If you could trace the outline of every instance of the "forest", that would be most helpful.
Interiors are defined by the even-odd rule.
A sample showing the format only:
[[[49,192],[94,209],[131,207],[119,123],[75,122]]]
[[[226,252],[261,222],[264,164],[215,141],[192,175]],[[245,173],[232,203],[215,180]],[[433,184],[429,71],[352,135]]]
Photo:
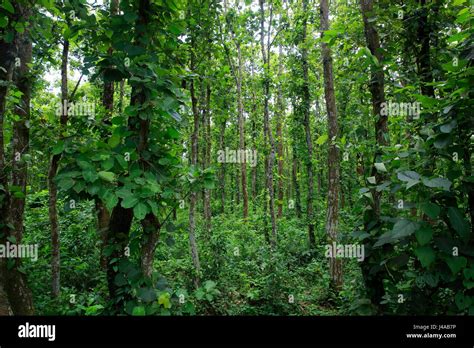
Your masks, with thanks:
[[[0,315],[123,316],[291,316],[474,315],[474,178],[472,170],[474,90],[474,0],[0,0]]]

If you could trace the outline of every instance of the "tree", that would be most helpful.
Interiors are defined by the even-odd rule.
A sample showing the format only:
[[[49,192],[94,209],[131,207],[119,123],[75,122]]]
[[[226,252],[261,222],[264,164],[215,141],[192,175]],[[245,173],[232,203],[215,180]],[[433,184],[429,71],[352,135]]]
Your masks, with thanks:
[[[321,45],[324,74],[324,86],[328,125],[329,148],[328,153],[328,194],[326,231],[328,235],[330,244],[338,241],[338,225],[339,195],[339,150],[337,146],[338,136],[338,126],[334,87],[333,68],[331,53],[331,49],[324,40],[325,31],[329,30],[329,8],[327,0],[321,0],[320,4],[322,39]],[[342,285],[342,264],[340,259],[333,257],[330,260],[330,269],[332,286],[336,289],[340,289]]]

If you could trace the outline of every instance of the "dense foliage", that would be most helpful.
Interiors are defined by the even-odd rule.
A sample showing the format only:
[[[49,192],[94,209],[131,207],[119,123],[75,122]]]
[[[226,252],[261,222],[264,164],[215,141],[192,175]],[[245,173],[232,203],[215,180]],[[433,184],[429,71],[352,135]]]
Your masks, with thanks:
[[[472,171],[474,42],[472,0],[320,0],[120,0],[98,1],[76,0],[0,0],[0,247],[0,314],[127,315],[271,315],[474,314],[474,179]],[[36,257],[6,257],[5,249],[13,245],[38,246]]]

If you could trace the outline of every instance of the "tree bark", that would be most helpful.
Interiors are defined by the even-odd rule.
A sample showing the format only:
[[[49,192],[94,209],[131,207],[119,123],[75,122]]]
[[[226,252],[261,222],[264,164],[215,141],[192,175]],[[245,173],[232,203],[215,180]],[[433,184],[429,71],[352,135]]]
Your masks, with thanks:
[[[277,245],[277,230],[275,213],[274,200],[273,175],[273,166],[275,155],[275,145],[269,119],[270,78],[270,43],[267,39],[267,44],[265,48],[265,36],[264,25],[265,19],[264,0],[259,0],[260,8],[260,32],[261,50],[264,69],[264,79],[263,83],[264,101],[264,133],[265,137],[266,159],[265,171],[267,192],[269,197],[269,210],[272,230],[271,237],[271,245],[272,249],[275,249]],[[268,30],[268,35],[270,35],[270,30]]]
[[[239,137],[239,146],[240,150],[245,150],[245,129],[243,112],[242,91],[242,62],[240,42],[237,39],[236,44],[238,59],[238,64],[237,71],[238,71],[236,80],[237,84],[237,93],[238,115]],[[244,159],[241,164],[241,182],[242,188],[243,210],[243,218],[247,220],[248,214],[248,201],[247,184],[246,161],[245,155]]]
[[[4,118],[6,110],[6,100],[8,93],[8,84],[3,82],[0,86],[0,243],[4,245],[10,233],[10,229],[9,224],[11,223],[10,210],[11,195],[9,191],[9,182],[7,168],[5,149],[4,130]],[[13,42],[7,42],[0,39],[0,65],[5,69],[0,69],[0,80],[11,83],[15,58],[17,56],[16,47]],[[7,264],[6,259],[0,257],[0,315],[9,315],[13,314],[8,295],[6,291],[7,279]],[[1,38],[5,37],[5,30],[2,30]],[[12,18],[14,22],[16,18]],[[17,14],[17,11],[13,17]]]
[[[210,107],[211,89],[210,82],[208,80],[206,90],[206,98],[205,103],[203,111],[203,133],[205,141],[204,151],[203,152],[204,156],[203,160],[205,169],[210,166],[211,141],[210,122]],[[212,216],[211,209],[211,195],[209,189],[204,189],[203,201],[204,215],[205,224],[206,238],[210,238],[211,228],[212,228],[211,221]]]
[[[307,145],[308,156],[305,160],[308,178],[307,209],[308,232],[309,246],[311,250],[315,248],[314,222],[313,203],[314,188],[313,169],[312,163],[313,159],[313,149],[311,137],[310,120],[310,97],[308,71],[308,54],[306,46],[307,28],[307,8],[308,2],[307,0],[303,0],[303,10],[304,14],[303,23],[303,47],[301,51],[302,57],[303,84],[302,91],[302,99],[303,123],[305,131],[306,147]]]
[[[285,112],[283,103],[282,88],[282,84],[280,81],[278,85],[277,106],[277,116],[276,120],[277,126],[277,138],[278,170],[278,189],[277,218],[281,218],[283,214],[283,175],[284,177],[283,168],[284,168],[283,161],[283,139],[282,128],[283,116]],[[283,68],[282,59],[282,47],[283,46],[279,45],[279,66],[278,73],[281,80]]]
[[[225,214],[225,199],[226,195],[225,190],[225,165],[226,164],[222,163],[220,164],[219,175],[220,196],[221,214]],[[226,120],[222,120],[220,127],[219,138],[219,149],[224,152],[224,143],[226,124]]]
[[[54,180],[58,170],[61,154],[56,154],[52,156],[48,173],[49,201],[49,216],[51,232],[52,252],[51,268],[52,274],[52,297],[58,297],[60,293],[60,236],[57,205],[57,187]],[[68,105],[69,99],[67,82],[68,84],[68,64],[69,44],[69,40],[64,40],[63,45],[61,72],[61,102],[63,106],[61,109],[62,111],[60,118],[60,134],[62,134],[67,126],[68,114]],[[60,140],[65,138],[61,135],[59,136]]]
[[[189,242],[191,251],[191,255],[196,274],[194,280],[195,288],[199,287],[200,281],[200,263],[195,234],[196,227],[195,216],[195,210],[197,199],[197,194],[193,191],[190,195],[189,220]],[[192,107],[194,122],[194,126],[191,138],[191,166],[197,168],[198,147],[197,146],[199,130],[199,113],[197,104],[197,100],[195,95],[194,80],[191,80],[190,84],[190,88]],[[194,55],[192,52],[191,65],[192,70],[194,67]]]
[[[380,161],[381,151],[381,147],[388,145],[388,136],[387,115],[381,115],[381,104],[385,102],[384,87],[384,73],[381,67],[371,71],[370,91],[372,96],[372,104],[373,114],[376,119],[375,127],[377,148],[374,155],[374,163]],[[372,0],[361,1],[361,9],[364,25],[366,41],[371,54],[375,56],[379,62],[382,62],[383,58],[380,48],[380,43],[377,31],[374,22],[369,20],[372,16],[373,8],[373,4]],[[370,275],[370,255],[362,266],[362,271],[368,292],[372,302],[375,306],[379,307],[384,295],[383,277],[381,273],[374,274]],[[382,192],[378,192],[372,189],[373,202],[373,213],[374,219],[379,220],[380,216],[380,209]],[[378,185],[384,180],[384,176],[376,170],[375,166],[372,166],[371,175],[375,176]],[[368,225],[365,229],[368,230]]]
[[[32,81],[29,69],[29,65],[32,59],[32,42],[30,36],[30,29],[28,26],[22,34],[18,34],[15,38],[15,44],[18,50],[18,57],[20,60],[20,66],[14,69],[13,76],[13,80],[22,95],[19,103],[15,105],[15,113],[19,116],[19,120],[14,122],[13,128],[12,147],[13,151],[12,156],[12,185],[19,187],[19,191],[23,194],[22,197],[11,197],[10,206],[11,221],[14,228],[10,233],[10,236],[15,237],[16,244],[21,244],[24,230],[23,224],[25,204],[27,179],[27,164],[24,160],[24,155],[26,155],[29,149],[29,125],[30,109],[31,89]],[[31,292],[28,287],[26,277],[19,269],[21,266],[20,258],[16,258],[14,267],[6,272],[6,291],[8,294],[14,315],[32,315],[34,311]],[[16,9],[22,18],[28,20],[31,15],[31,8],[16,3]]]
[[[337,146],[338,129],[337,114],[335,98],[332,60],[330,47],[326,43],[322,42],[322,51],[324,78],[324,85],[326,106],[328,117],[328,131],[329,139],[328,162],[328,203],[327,214],[326,231],[329,238],[329,243],[337,242],[338,236],[338,221],[339,199],[339,151]],[[341,289],[342,285],[342,262],[333,256],[330,260],[330,270],[332,287],[337,290]],[[328,0],[321,0],[320,4],[321,22],[321,28],[323,32],[329,29],[329,13]]]

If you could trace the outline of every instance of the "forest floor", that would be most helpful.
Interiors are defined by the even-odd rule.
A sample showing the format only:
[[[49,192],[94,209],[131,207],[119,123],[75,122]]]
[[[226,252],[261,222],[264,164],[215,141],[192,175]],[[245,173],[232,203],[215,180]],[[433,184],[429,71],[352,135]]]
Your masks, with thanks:
[[[318,249],[310,251],[308,246],[306,226],[294,217],[282,217],[278,222],[279,239],[277,251],[272,252],[264,237],[263,222],[259,220],[260,212],[251,213],[247,222],[242,221],[237,207],[235,214],[229,213],[213,216],[211,233],[207,234],[201,229],[197,229],[202,271],[201,288],[195,290],[193,284],[193,265],[190,257],[186,227],[187,215],[184,210],[178,215],[173,228],[163,228],[155,258],[157,286],[176,298],[180,295],[189,298],[191,304],[182,313],[209,315],[336,315],[353,313],[363,290],[363,281],[356,260],[344,261],[345,278],[343,290],[337,295],[330,293],[328,263],[322,241],[317,243]],[[25,262],[24,267],[29,277],[37,310],[39,315],[62,314],[76,315],[80,314],[91,315],[103,314],[108,294],[105,273],[100,266],[100,245],[94,232],[96,224],[92,202],[81,203],[82,207],[68,211],[61,219],[62,261],[61,265],[62,295],[57,299],[51,299],[50,288],[50,251],[47,206],[47,191],[29,196],[30,203],[35,201],[35,207],[27,210],[26,227],[28,240],[39,244],[39,257],[37,262]],[[319,241],[325,240],[324,225],[316,227],[316,236]],[[175,314],[174,307],[180,306],[179,301],[173,301],[165,314]],[[140,227],[134,225],[135,232]]]

